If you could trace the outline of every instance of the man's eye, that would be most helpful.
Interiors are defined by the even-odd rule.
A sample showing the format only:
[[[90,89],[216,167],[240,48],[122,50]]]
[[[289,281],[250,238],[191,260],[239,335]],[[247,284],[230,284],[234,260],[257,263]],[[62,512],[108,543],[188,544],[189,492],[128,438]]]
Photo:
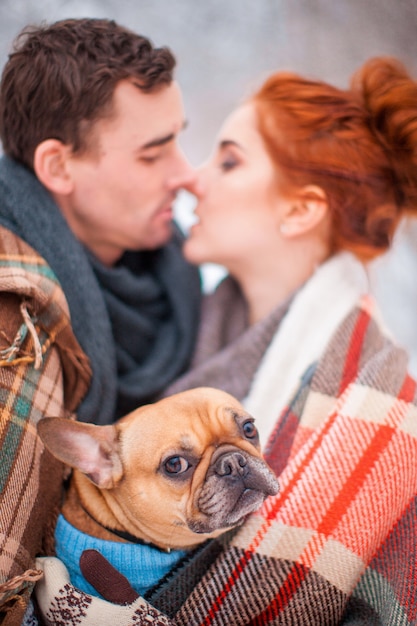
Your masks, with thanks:
[[[155,162],[159,159],[160,155],[154,155],[152,156],[143,156],[139,159],[144,163],[147,164],[151,164]]]
[[[174,456],[169,458],[165,461],[164,466],[165,471],[169,474],[176,474],[176,475],[184,473],[190,466],[189,462],[183,457],[179,456]]]

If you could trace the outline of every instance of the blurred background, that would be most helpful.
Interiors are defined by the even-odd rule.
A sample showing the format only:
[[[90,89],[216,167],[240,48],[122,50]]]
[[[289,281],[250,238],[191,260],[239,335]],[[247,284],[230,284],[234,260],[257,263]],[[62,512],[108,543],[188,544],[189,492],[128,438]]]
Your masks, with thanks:
[[[24,25],[70,17],[104,17],[111,18],[151,38],[156,45],[169,45],[178,60],[176,76],[182,86],[189,125],[182,138],[182,144],[191,162],[197,165],[208,156],[217,132],[224,118],[237,103],[259,85],[269,72],[279,69],[290,69],[313,77],[328,80],[341,87],[347,86],[351,74],[369,57],[379,55],[392,55],[401,59],[417,78],[417,0],[207,0],[200,2],[193,0],[36,0],[0,0],[0,68],[4,64],[15,36]],[[411,356],[411,369],[417,375],[417,223],[404,221],[391,252],[370,266],[370,274],[373,288],[388,324],[400,344],[406,347]],[[186,194],[181,194],[177,206],[178,219],[186,230],[192,220],[193,200]],[[211,289],[222,274],[221,268],[209,266],[203,269],[206,288]]]

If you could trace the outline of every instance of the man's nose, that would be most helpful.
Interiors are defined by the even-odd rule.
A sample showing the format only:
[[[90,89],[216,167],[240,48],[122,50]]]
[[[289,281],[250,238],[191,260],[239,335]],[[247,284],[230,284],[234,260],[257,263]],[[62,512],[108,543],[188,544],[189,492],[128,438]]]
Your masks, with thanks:
[[[178,148],[176,161],[173,173],[170,177],[168,183],[170,189],[175,191],[180,189],[184,189],[192,193],[195,193],[195,187],[197,183],[197,173],[194,167],[190,163],[181,149]]]

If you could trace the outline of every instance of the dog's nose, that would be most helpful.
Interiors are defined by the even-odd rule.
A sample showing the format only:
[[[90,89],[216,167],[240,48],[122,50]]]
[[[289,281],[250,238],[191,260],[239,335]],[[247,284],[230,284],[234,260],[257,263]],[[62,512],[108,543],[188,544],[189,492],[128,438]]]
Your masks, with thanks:
[[[237,476],[242,477],[246,475],[248,470],[246,458],[239,452],[229,452],[224,454],[216,461],[214,469],[216,473],[220,476]]]

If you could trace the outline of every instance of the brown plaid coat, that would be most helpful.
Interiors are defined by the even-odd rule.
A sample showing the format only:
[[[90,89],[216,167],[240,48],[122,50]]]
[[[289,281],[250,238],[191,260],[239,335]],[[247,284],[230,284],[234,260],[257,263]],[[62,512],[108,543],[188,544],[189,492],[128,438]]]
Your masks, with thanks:
[[[72,333],[67,303],[57,279],[47,264],[36,252],[6,229],[0,227],[0,560],[0,623],[16,625],[20,623],[34,584],[41,574],[35,568],[35,556],[50,551],[54,522],[53,512],[59,506],[63,477],[63,468],[45,449],[36,435],[36,423],[44,416],[70,416],[87,390],[91,374],[88,361]]]

